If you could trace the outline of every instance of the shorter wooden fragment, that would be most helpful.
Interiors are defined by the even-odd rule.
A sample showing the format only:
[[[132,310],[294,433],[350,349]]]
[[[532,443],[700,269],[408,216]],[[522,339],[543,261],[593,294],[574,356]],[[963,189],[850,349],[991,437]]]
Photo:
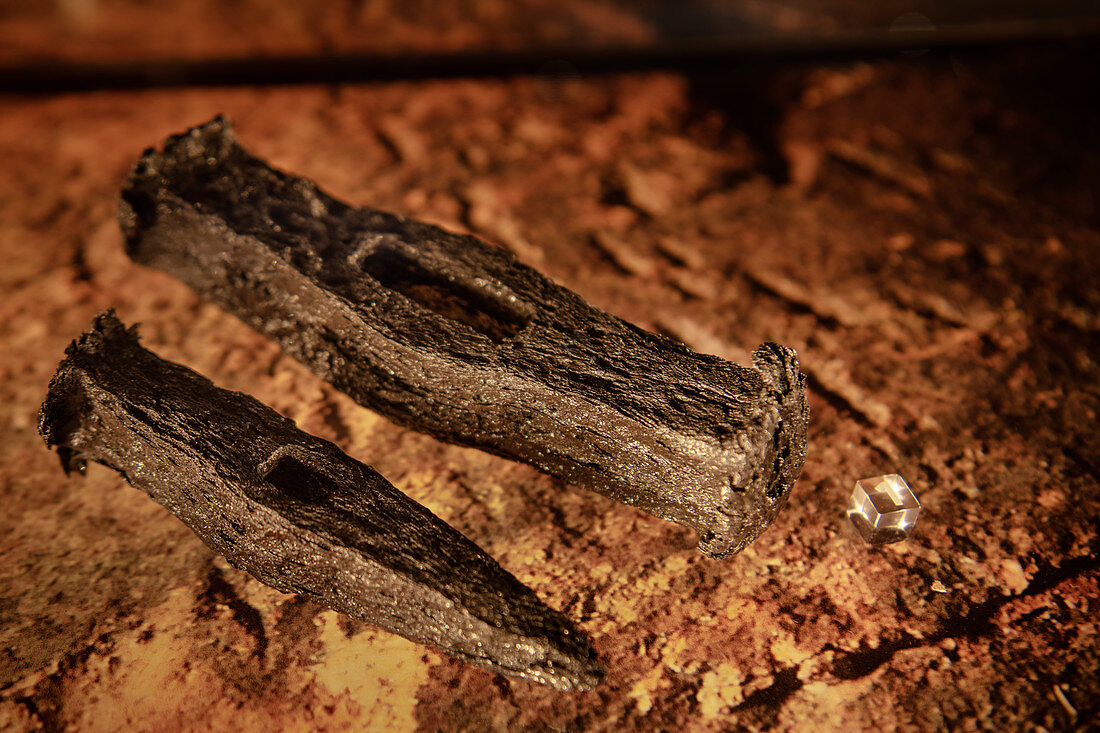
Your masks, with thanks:
[[[52,380],[40,411],[39,430],[49,446],[56,446],[65,471],[82,471],[90,460],[116,470],[187,524],[206,544],[233,564],[280,591],[305,594],[336,610],[480,666],[567,690],[589,688],[600,680],[602,671],[585,637],[567,618],[544,605],[534,594],[467,538],[401,493],[375,471],[342,453],[335,445],[297,430],[294,423],[247,395],[220,389],[190,369],[164,360],[140,346],[135,329],[127,330],[110,311],[97,317],[91,329],[71,345]]]

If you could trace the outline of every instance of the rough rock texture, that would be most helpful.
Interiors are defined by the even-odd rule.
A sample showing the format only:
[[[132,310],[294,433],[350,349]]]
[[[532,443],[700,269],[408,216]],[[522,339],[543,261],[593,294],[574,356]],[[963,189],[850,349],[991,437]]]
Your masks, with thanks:
[[[697,530],[702,550],[715,558],[739,552],[769,526],[786,501],[805,460],[806,383],[793,350],[769,342],[755,350],[752,370],[694,351],[678,340],[641,330],[594,307],[518,261],[513,254],[477,239],[370,208],[353,208],[329,196],[310,181],[271,169],[238,145],[229,122],[220,118],[169,139],[162,152],[149,151],[137,162],[123,189],[120,219],[128,253],[135,261],[170,272],[284,347],[311,370],[364,405],[405,426],[531,464],[553,476]]]
[[[139,345],[135,328],[128,331],[112,312],[105,312],[66,351],[40,412],[39,430],[50,447],[56,446],[66,474],[76,470],[83,474],[89,461],[107,465],[178,517],[215,552],[259,580],[283,592],[295,592],[352,617],[437,648],[463,660],[567,690],[590,688],[603,675],[585,639],[567,619],[543,605],[534,594],[466,538],[397,490],[375,471],[348,457],[334,445],[298,430],[292,422],[245,394],[219,389],[196,372],[159,358]]]
[[[1100,490],[1100,324],[1097,108],[1096,55],[936,58],[912,59],[716,80],[650,75],[550,82],[536,79],[258,90],[208,90],[1,100],[0,257],[0,727],[15,729],[454,730],[1074,730],[1100,714],[1100,649],[1097,642]],[[118,191],[139,146],[220,112],[231,115],[253,151],[276,166],[324,182],[335,197],[486,236],[604,310],[747,365],[750,355],[732,346],[774,340],[795,346],[810,380],[810,452],[790,502],[770,530],[732,560],[713,561],[696,552],[694,533],[514,463],[396,427],[332,389],[266,339],[174,279],[128,261],[115,218]],[[65,479],[35,431],[35,414],[64,348],[97,312],[111,305],[162,355],[254,396],[373,468],[477,544],[591,635],[609,676],[594,692],[565,694],[473,668],[264,586],[226,565],[172,515],[97,465],[80,481]],[[921,497],[926,510],[909,541],[876,550],[848,534],[843,510],[857,478],[900,472]]]

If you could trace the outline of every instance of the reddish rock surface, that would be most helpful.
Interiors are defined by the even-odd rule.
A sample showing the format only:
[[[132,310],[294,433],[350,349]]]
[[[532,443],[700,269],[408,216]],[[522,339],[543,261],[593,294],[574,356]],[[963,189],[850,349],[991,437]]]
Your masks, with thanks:
[[[1100,691],[1097,648],[1100,325],[1097,110],[1080,96],[1096,85],[1094,59],[1017,55],[888,62],[704,80],[663,73],[590,79],[424,82],[314,88],[159,91],[0,99],[0,146],[7,173],[0,185],[0,502],[0,728],[17,730],[362,729],[576,730],[1071,729],[1096,719]],[[141,149],[217,113],[233,116],[243,143],[276,165],[310,176],[337,196],[475,233],[502,245],[604,309],[743,363],[753,346],[769,338],[798,348],[813,389],[809,459],[787,509],[748,551],[722,562],[703,558],[688,531],[549,479],[526,467],[403,430],[351,403],[251,330],[166,276],[127,261],[114,217],[119,183]],[[248,392],[369,464],[463,532],[586,629],[611,671],[604,687],[572,696],[480,671],[260,585],[214,556],[174,517],[104,468],[67,478],[35,432],[35,412],[65,345],[107,306],[142,326],[146,345],[227,387]],[[925,512],[911,540],[883,548],[866,547],[845,525],[844,505],[858,477],[900,472],[924,500]]]
[[[182,3],[159,0],[72,0],[56,3],[26,3],[15,0],[0,0],[0,60],[132,61],[150,59],[252,58],[265,56],[352,52],[361,53],[432,53],[483,49],[522,48],[530,44],[590,45],[594,43],[646,41],[654,36],[654,27],[640,12],[639,3],[610,0],[524,0],[517,2],[462,0],[440,3],[381,0],[320,0],[304,4],[277,0],[248,0],[234,3],[206,0]]]

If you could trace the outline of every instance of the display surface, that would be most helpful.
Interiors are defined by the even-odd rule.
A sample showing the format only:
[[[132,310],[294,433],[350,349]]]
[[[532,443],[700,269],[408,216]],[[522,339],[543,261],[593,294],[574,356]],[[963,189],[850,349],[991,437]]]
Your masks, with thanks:
[[[274,88],[204,89],[2,98],[0,144],[7,174],[0,181],[0,619],[0,728],[15,730],[371,729],[808,731],[921,729],[1072,730],[1097,718],[1100,654],[1097,643],[1100,414],[1096,269],[1098,171],[1097,58],[1063,46],[1056,53],[914,58],[699,77],[657,74]],[[771,528],[737,556],[717,561],[698,553],[696,532],[553,479],[527,466],[398,427],[329,386],[266,338],[172,277],[130,261],[117,222],[118,192],[140,148],[223,111],[250,150],[272,165],[321,182],[336,197],[493,240],[604,311],[747,367],[750,347],[771,339],[797,348],[812,414],[804,473]],[[253,580],[221,559],[170,513],[100,465],[67,480],[37,434],[35,415],[66,345],[102,310],[113,306],[158,354],[253,396],[378,472],[469,538],[589,636],[609,674],[590,692],[565,693],[473,667]],[[851,531],[844,509],[857,479],[902,474],[924,505],[916,530],[903,542],[873,548]]]

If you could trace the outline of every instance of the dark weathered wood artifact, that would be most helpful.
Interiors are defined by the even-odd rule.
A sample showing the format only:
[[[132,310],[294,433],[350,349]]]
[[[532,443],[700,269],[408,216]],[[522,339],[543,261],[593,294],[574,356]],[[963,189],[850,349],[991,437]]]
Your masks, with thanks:
[[[464,536],[397,490],[381,476],[328,442],[302,432],[289,420],[249,396],[216,388],[210,381],[183,366],[163,360],[139,345],[137,336],[109,312],[97,317],[91,329],[72,344],[53,378],[40,413],[39,429],[49,446],[56,446],[66,472],[94,461],[109,466],[180,518],[211,548],[259,580],[282,591],[306,594],[334,609],[478,665],[565,689],[589,688],[601,679],[601,669],[583,634]]]
[[[677,341],[641,330],[590,305],[506,253],[479,240],[369,208],[353,208],[325,194],[311,181],[276,171],[238,146],[228,122],[220,118],[168,140],[163,152],[148,151],[135,166],[123,190],[120,218],[131,258],[171,273],[276,341],[315,372],[363,404],[408,427],[528,463],[548,473],[699,531],[701,550],[715,557],[739,551],[769,525],[785,502],[804,460],[806,420],[805,383],[794,351],[770,342],[756,349],[751,369],[695,352]]]

